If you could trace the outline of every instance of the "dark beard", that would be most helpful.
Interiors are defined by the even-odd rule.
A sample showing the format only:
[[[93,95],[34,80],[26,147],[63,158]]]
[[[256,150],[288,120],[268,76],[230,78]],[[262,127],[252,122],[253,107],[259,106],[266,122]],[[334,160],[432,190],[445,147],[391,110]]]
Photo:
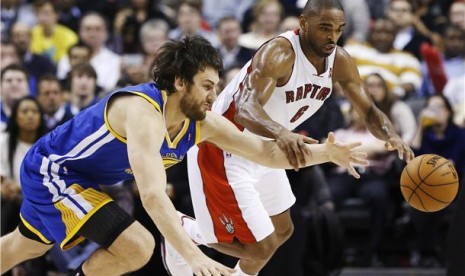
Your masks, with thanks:
[[[189,91],[181,100],[180,104],[181,110],[184,114],[187,117],[192,120],[199,121],[204,120],[206,116],[206,112],[203,112],[199,106],[194,103],[190,96]]]

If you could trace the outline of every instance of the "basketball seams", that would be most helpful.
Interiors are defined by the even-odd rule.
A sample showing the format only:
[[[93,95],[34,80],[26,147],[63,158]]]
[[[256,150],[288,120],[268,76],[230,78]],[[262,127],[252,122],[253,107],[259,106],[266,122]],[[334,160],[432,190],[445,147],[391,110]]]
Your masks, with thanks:
[[[422,182],[426,184],[426,182],[425,182],[427,178],[433,174],[436,170],[440,168],[444,165],[449,163],[450,162],[446,159],[445,158],[445,162],[440,165],[432,170],[430,172],[424,179],[421,179],[421,175],[419,173],[418,175],[422,181]],[[422,164],[421,162],[419,167],[418,165],[418,168],[419,170]],[[426,185],[433,186],[429,184],[428,184]],[[423,160],[420,161],[423,162]],[[437,185],[432,185],[435,186]]]
[[[408,170],[408,166],[406,169],[407,175],[410,179],[412,183],[416,185],[415,189],[412,189],[412,193],[409,197],[407,201],[408,202],[410,202],[411,198],[412,198],[413,194],[416,194],[416,191],[423,182],[420,175],[420,168],[424,158],[425,158],[425,155],[423,155],[419,163],[421,165],[417,166],[418,171],[417,174],[420,180],[420,182],[421,183],[417,184],[410,175],[410,172]],[[417,196],[419,197],[418,194]]]

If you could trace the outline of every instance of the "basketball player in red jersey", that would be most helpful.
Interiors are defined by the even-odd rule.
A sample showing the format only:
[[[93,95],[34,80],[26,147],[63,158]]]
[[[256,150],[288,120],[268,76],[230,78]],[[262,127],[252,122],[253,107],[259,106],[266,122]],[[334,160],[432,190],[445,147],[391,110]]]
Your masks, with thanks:
[[[314,114],[331,94],[333,83],[339,83],[348,99],[365,121],[368,128],[374,136],[386,142],[386,150],[397,150],[400,158],[410,161],[413,157],[411,149],[396,133],[388,117],[377,108],[363,89],[357,67],[349,55],[336,44],[344,29],[345,17],[341,4],[336,0],[308,0],[300,19],[300,30],[284,33],[262,45],[251,61],[247,63],[223,91],[213,105],[213,111],[220,113],[234,123],[239,129],[276,140],[280,148],[285,152],[290,163],[296,168],[304,160],[305,144],[317,141],[290,131]],[[210,144],[204,144],[189,153],[189,179],[196,221],[181,215],[184,228],[195,242],[208,245],[224,253],[241,258],[235,268],[238,275],[256,275],[268,261],[280,245],[291,236],[293,229],[289,208],[294,204],[295,200],[284,170],[269,169],[221,150]],[[165,247],[165,264],[172,275],[191,275],[168,242]]]

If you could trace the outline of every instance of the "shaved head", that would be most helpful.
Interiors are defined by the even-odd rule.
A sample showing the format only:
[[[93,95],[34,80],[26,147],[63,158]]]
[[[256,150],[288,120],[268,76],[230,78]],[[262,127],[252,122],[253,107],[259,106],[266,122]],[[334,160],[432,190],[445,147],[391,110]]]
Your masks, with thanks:
[[[307,15],[314,14],[318,14],[321,10],[328,9],[335,9],[339,10],[344,11],[342,6],[339,1],[340,0],[308,0],[303,10],[303,14]]]

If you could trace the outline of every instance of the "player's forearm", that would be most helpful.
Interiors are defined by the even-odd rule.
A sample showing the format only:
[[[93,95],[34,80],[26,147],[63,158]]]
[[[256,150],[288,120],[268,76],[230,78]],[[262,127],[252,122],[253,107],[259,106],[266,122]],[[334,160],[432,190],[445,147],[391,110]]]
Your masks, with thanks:
[[[190,260],[199,254],[201,254],[201,252],[188,236],[183,229],[175,209],[169,197],[164,193],[145,196],[141,196],[142,201],[144,208],[147,212],[161,233],[186,260],[190,263]]]
[[[365,121],[367,127],[372,134],[377,138],[381,140],[385,141],[389,140],[392,136],[397,135],[397,134],[390,120],[385,114],[375,107],[372,107],[366,116]]]
[[[251,102],[247,102],[239,106],[235,116],[235,121],[240,124],[253,133],[265,137],[275,139],[279,136],[282,131],[286,130],[282,125],[272,120],[260,104]]]
[[[261,154],[259,160],[255,161],[264,166],[274,168],[295,169],[289,162],[285,154],[277,145],[274,141],[264,141],[267,145],[264,147],[266,148],[264,152],[269,152],[269,154],[262,155]],[[311,150],[311,155],[305,157],[305,164],[299,164],[300,169],[301,168],[324,163],[332,161],[331,157],[331,153],[327,149],[326,144],[309,144],[305,145]]]

